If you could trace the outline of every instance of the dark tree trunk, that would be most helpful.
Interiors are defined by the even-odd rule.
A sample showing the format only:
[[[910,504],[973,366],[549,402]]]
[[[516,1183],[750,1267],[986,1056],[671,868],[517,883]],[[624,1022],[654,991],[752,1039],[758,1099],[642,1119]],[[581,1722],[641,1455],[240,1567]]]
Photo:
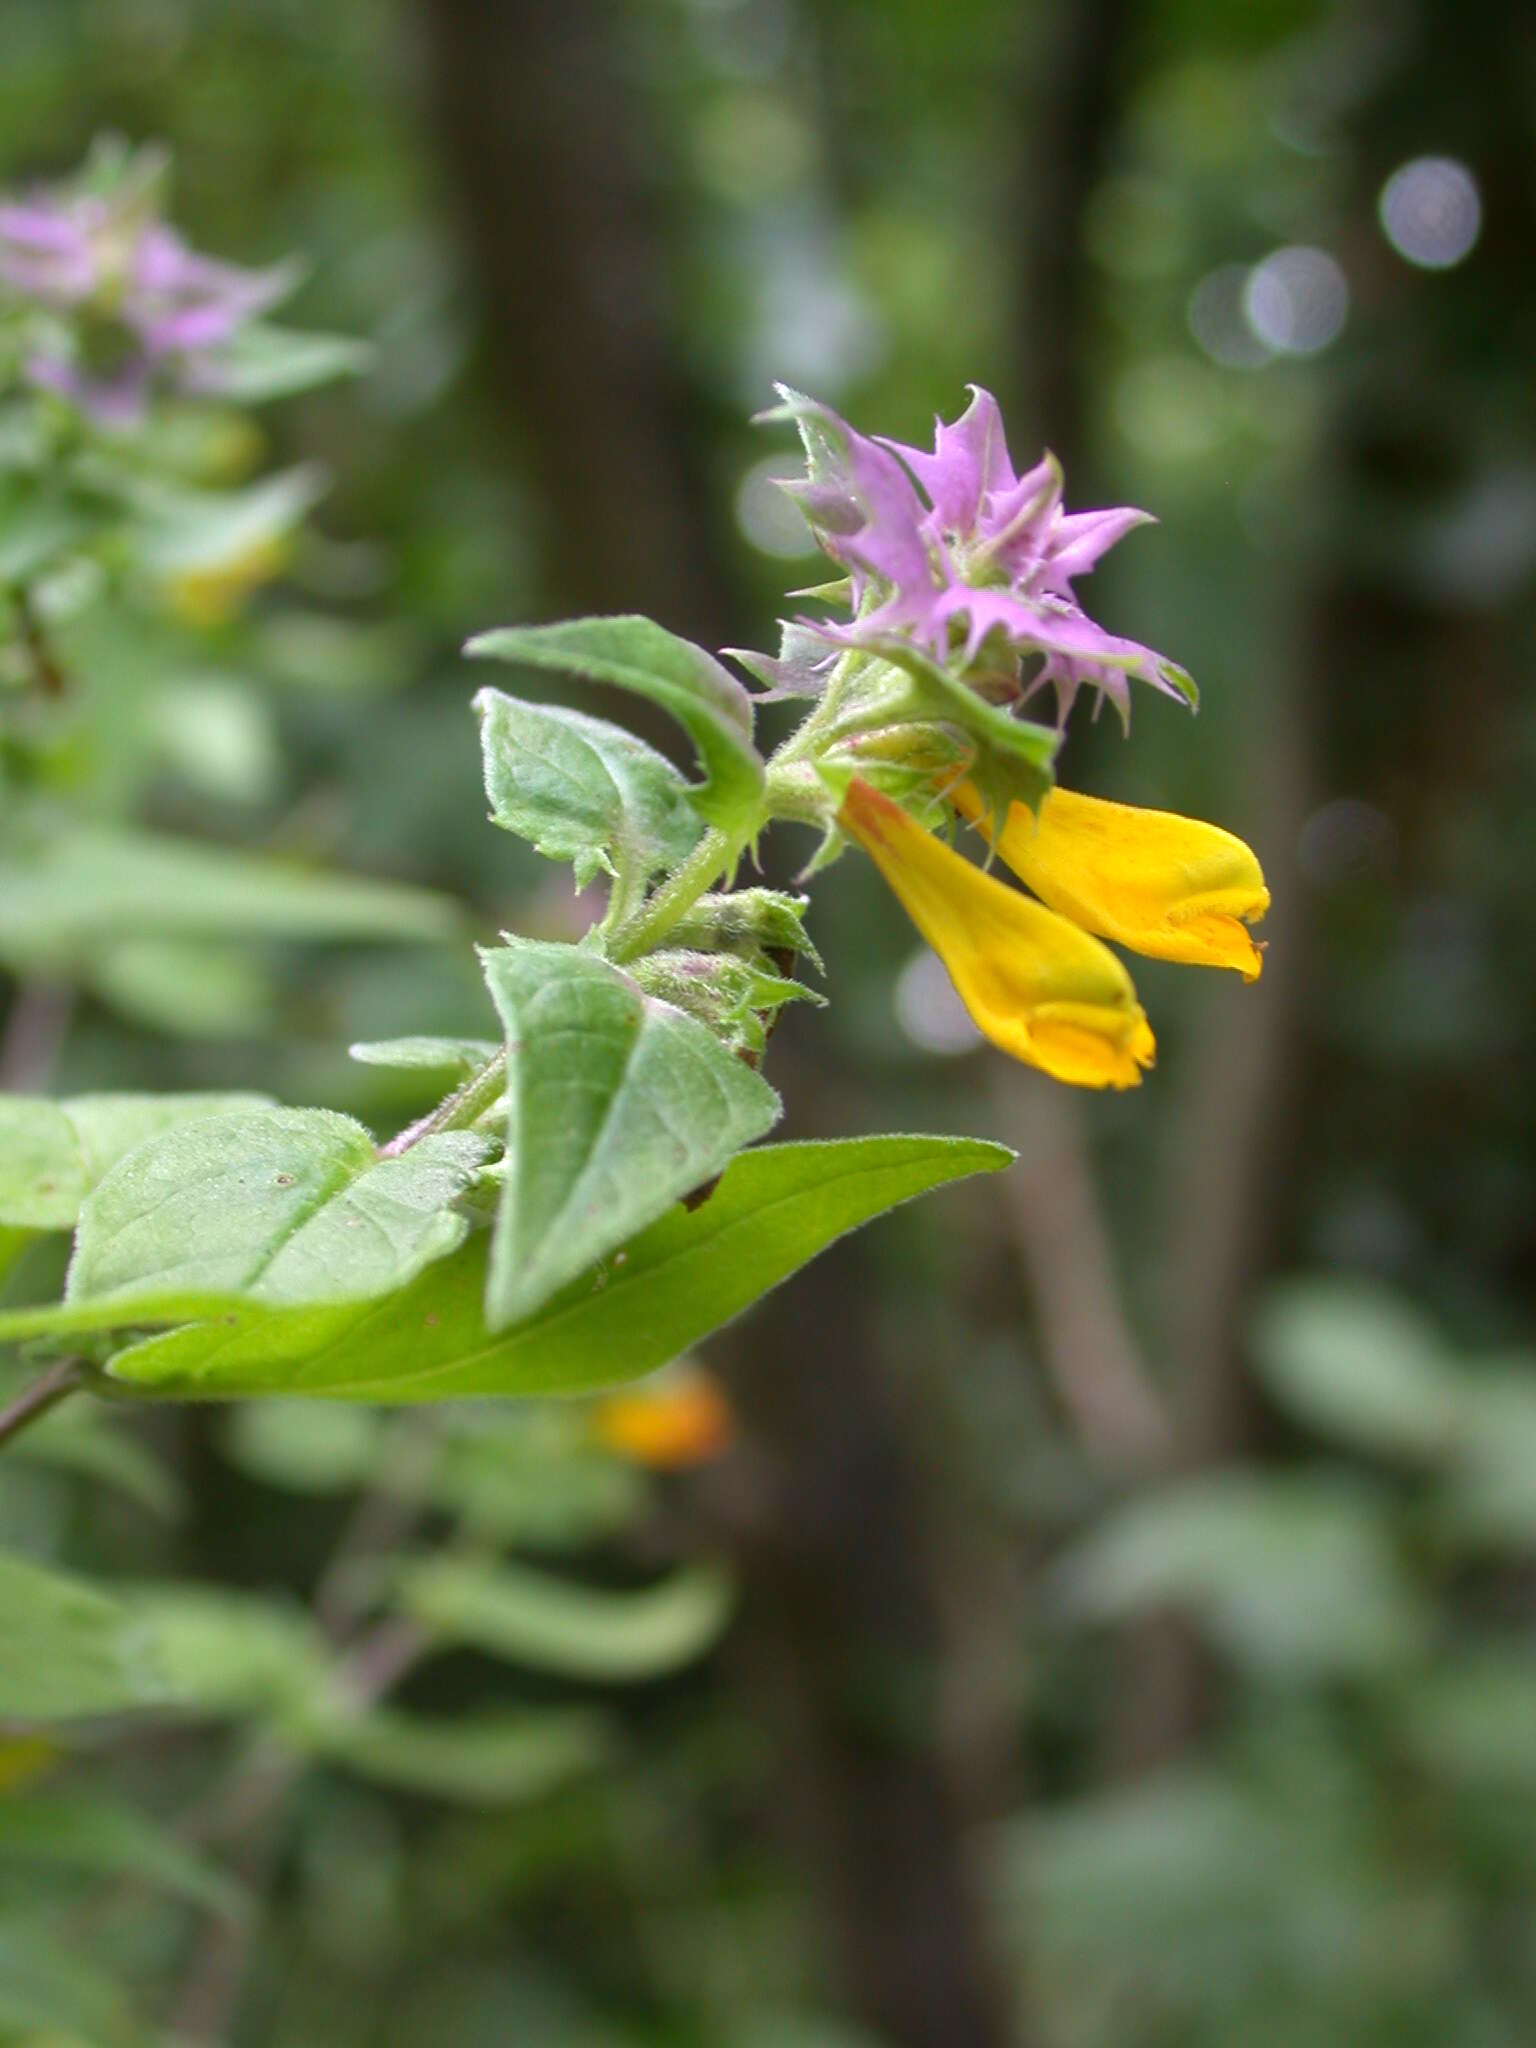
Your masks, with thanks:
[[[690,416],[669,326],[666,251],[645,172],[645,138],[625,73],[622,22],[597,0],[421,0],[430,87],[443,161],[457,200],[485,310],[489,371],[522,444],[548,521],[542,579],[551,604],[571,611],[645,609],[686,634],[712,642],[729,637],[725,581],[690,436]]]
[[[876,1347],[857,1251],[841,1246],[746,1325],[726,1365],[752,1453],[774,1478],[746,1529],[739,1500],[723,1499],[719,1512],[739,1529],[747,1599],[739,1650],[771,1691],[782,1741],[787,1836],[826,1912],[828,1947],[850,2012],[900,2048],[1002,2048],[1014,2039],[980,1933],[963,1859],[962,1818],[931,1715],[901,1718],[912,1689],[937,1696],[940,1647],[925,1574],[924,1535]],[[641,124],[619,60],[622,25],[597,0],[420,1],[441,151],[460,200],[486,306],[488,347],[498,386],[550,519],[547,593],[553,606],[610,611],[641,607],[706,642],[730,638],[729,590],[717,557],[669,342],[661,234],[644,190]],[[805,1127],[815,1123],[810,1089],[779,1073]]]

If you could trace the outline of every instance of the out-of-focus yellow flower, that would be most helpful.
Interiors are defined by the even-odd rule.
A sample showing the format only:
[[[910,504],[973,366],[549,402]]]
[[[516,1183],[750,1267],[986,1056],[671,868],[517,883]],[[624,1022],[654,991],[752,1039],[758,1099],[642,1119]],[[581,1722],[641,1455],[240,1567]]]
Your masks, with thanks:
[[[839,824],[870,856],[925,939],[940,957],[976,1025],[998,1048],[1062,1081],[1083,1087],[1134,1087],[1155,1056],[1155,1041],[1128,974],[1114,954],[1079,927],[974,866],[918,825],[899,805],[857,778],[852,781],[839,813]]]
[[[724,1452],[734,1436],[734,1417],[726,1395],[716,1380],[700,1366],[675,1366],[653,1385],[604,1398],[591,1411],[591,1431],[599,1443],[636,1463],[660,1470],[678,1470],[707,1462]]]
[[[253,591],[276,578],[286,566],[292,548],[288,536],[265,538],[209,566],[182,571],[169,579],[166,586],[171,611],[180,621],[195,628],[208,628],[226,624],[239,613]]]
[[[1173,813],[1135,808],[1056,787],[1044,798],[1036,815],[1019,802],[1011,806],[1001,833],[994,837],[983,800],[971,784],[962,783],[949,794],[957,810],[990,839],[1007,865],[1044,902],[1082,928],[1145,955],[1176,962],[1236,969],[1249,982],[1261,973],[1261,952],[1245,927],[1264,916],[1271,900],[1257,859],[1245,843],[1220,827]]]

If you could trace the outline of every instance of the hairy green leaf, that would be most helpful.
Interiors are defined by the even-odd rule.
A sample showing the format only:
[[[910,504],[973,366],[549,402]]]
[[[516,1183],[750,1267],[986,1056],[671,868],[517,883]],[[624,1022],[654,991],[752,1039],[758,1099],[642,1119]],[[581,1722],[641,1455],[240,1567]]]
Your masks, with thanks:
[[[478,1396],[580,1392],[640,1376],[676,1356],[731,1319],[843,1234],[932,1187],[1007,1165],[1012,1155],[1001,1146],[968,1139],[881,1136],[757,1148],[732,1160],[710,1200],[691,1211],[677,1207],[631,1242],[601,1270],[584,1275],[528,1322],[496,1335],[487,1330],[482,1311],[486,1264],[485,1238],[474,1236],[456,1257],[427,1268],[407,1290],[372,1304],[272,1312],[249,1307],[216,1324],[200,1324],[135,1343],[112,1358],[108,1373],[121,1384],[197,1398],[275,1393],[395,1402]]]
[[[31,1231],[72,1229],[86,1195],[118,1159],[161,1130],[222,1113],[268,1107],[271,1099],[255,1093],[163,1095],[106,1094],[81,1096],[57,1102],[43,1098],[0,1096],[0,1223]]]
[[[480,716],[485,784],[494,822],[528,841],[547,858],[572,861],[578,886],[585,887],[599,870],[640,882],[683,862],[702,830],[683,775],[663,756],[616,725],[564,707],[527,703],[488,687],[473,700]]]
[[[481,953],[486,979],[508,1035],[509,1159],[491,1257],[486,1316],[494,1328],[528,1317],[562,1286],[721,1170],[733,1155],[769,1130],[780,1112],[775,1092],[698,1021],[644,994],[629,976],[591,953],[557,943],[519,942]]]
[[[546,626],[505,628],[479,635],[467,644],[465,652],[578,675],[636,692],[665,707],[684,725],[698,752],[707,779],[689,793],[701,817],[729,832],[749,833],[757,823],[764,785],[765,767],[753,744],[753,712],[750,694],[712,655],[639,615],[579,619]]]
[[[414,1036],[390,1040],[357,1042],[348,1047],[349,1056],[359,1063],[393,1069],[449,1072],[466,1079],[485,1065],[498,1049],[491,1041]]]
[[[158,1298],[185,1292],[229,1298],[245,1295],[274,1304],[362,1298],[399,1285],[461,1242],[468,1224],[450,1206],[485,1158],[490,1141],[465,1132],[432,1134],[396,1158],[378,1159],[367,1130],[350,1119],[322,1110],[263,1109],[181,1124],[140,1146],[107,1174],[83,1205],[65,1295],[70,1304],[103,1297]]]

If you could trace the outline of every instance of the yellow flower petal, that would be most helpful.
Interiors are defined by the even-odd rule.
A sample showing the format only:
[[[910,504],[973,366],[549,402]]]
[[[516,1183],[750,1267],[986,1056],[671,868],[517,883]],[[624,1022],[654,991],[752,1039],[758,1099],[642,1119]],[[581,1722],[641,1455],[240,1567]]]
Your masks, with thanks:
[[[1016,802],[995,845],[1005,862],[1041,900],[1089,931],[1146,955],[1178,962],[1235,969],[1251,982],[1261,973],[1261,951],[1244,927],[1264,916],[1271,900],[1257,859],[1244,842],[1217,826],[1173,813],[1135,808],[1058,788],[1044,798],[1037,816]],[[992,838],[982,800],[972,785],[962,784],[951,793],[957,810]]]
[[[715,1379],[701,1368],[676,1368],[658,1385],[604,1398],[591,1412],[591,1432],[598,1442],[633,1462],[658,1470],[677,1470],[707,1462],[726,1450],[734,1433],[734,1418],[727,1397]]]
[[[867,851],[916,926],[941,959],[976,1025],[990,1041],[1012,1056],[1074,1086],[1125,1088],[1139,1084],[1141,1069],[1153,1063],[1156,1043],[1124,966],[1109,950],[1056,914],[980,870],[928,833],[891,800],[857,779],[851,783],[838,818],[843,829]]]

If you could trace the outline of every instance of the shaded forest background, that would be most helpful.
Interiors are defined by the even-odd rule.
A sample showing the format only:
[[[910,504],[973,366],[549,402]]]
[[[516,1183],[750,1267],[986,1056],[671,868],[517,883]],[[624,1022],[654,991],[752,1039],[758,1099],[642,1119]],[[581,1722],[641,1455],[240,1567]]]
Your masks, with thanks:
[[[600,1573],[720,1549],[742,1584],[737,1622],[703,1664],[626,1701],[623,1761],[523,1812],[458,1812],[322,1778],[286,1820],[261,1873],[270,1908],[221,2008],[250,2043],[722,2043],[734,2048],[1520,2043],[1536,2025],[1536,1086],[1536,606],[1536,31],[1523,8],[1234,0],[561,0],[5,1],[0,132],[6,183],[67,169],[104,128],[172,147],[178,217],[196,244],[254,264],[298,250],[311,272],[292,318],[370,340],[372,372],[275,410],[267,459],[322,463],[331,488],[288,577],[227,628],[214,773],[149,775],[132,798],[161,823],[450,890],[484,931],[576,928],[564,877],[485,828],[462,639],[492,623],[638,608],[709,645],[771,646],[785,587],[817,578],[768,481],[796,467],[782,431],[748,424],[780,377],[831,401],[863,428],[919,441],[975,380],[999,394],[1019,457],[1054,448],[1075,507],[1132,502],[1159,515],[1097,574],[1094,614],[1183,662],[1202,686],[1197,720],[1146,696],[1131,734],[1081,723],[1064,760],[1073,785],[1219,819],[1256,846],[1276,900],[1256,989],[1138,964],[1161,1058],[1139,1094],[1082,1100],[962,1045],[878,880],[851,860],[817,894],[833,1007],[789,1013],[771,1048],[793,1135],[924,1128],[1004,1137],[1020,1164],[838,1249],[710,1351],[741,1422],[727,1458],[658,1487],[642,1520],[583,1560]],[[486,1035],[485,999],[463,947],[266,950],[232,978],[192,959],[153,995],[0,988],[6,1088],[262,1086],[387,1126],[427,1106],[407,1077],[348,1063],[348,1041],[415,1031]],[[265,1485],[206,1414],[140,1424],[185,1485],[180,1522],[145,1526],[71,1495],[66,1543],[77,1562],[302,1591],[346,1504]],[[1382,230],[1383,185],[1416,158],[1455,158],[1476,178],[1482,230],[1464,263],[1411,263]],[[1348,300],[1266,342],[1243,313],[1251,270],[1281,250],[1325,252]],[[423,1680],[427,1696],[482,1697],[503,1681],[469,1658]],[[0,1513],[25,1536],[62,1511],[6,1478]],[[1425,1422],[1426,1374],[1457,1422]]]

